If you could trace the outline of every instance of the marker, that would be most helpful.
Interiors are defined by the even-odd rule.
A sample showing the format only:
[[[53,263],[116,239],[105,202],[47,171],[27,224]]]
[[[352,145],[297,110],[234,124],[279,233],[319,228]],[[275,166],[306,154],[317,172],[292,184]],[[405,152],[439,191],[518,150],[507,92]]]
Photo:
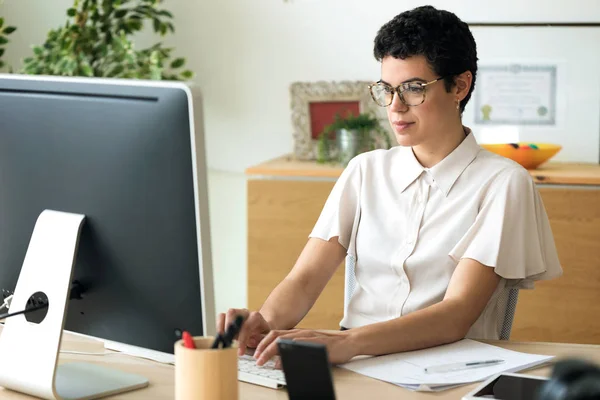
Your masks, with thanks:
[[[243,323],[244,319],[242,316],[237,316],[234,322],[230,325],[225,334],[223,338],[224,342],[224,348],[230,347],[232,343],[234,338],[239,332]]]
[[[196,347],[193,339],[190,333],[186,331],[183,331],[182,336],[183,342],[185,347],[189,349],[195,349]]]
[[[211,347],[213,349],[219,348],[220,343],[223,348],[230,347],[233,341],[234,337],[238,334],[240,330],[244,320],[244,316],[237,316],[235,320],[228,327],[224,334],[218,334],[215,339]]]
[[[426,373],[441,373],[450,372],[468,369],[492,366],[499,364],[504,363],[505,360],[495,359],[493,360],[488,360],[474,361],[458,363],[446,364],[429,367],[424,369]]]

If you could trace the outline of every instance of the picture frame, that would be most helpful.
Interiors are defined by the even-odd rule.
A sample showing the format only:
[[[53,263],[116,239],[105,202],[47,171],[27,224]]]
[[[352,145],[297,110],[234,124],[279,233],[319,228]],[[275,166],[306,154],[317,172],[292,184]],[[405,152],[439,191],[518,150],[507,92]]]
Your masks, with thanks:
[[[382,126],[388,126],[385,108],[377,106],[372,99],[368,89],[369,81],[346,81],[339,81],[293,82],[290,86],[291,114],[293,130],[294,156],[300,160],[315,160],[318,137],[324,127],[333,121],[336,114],[345,115],[348,111],[354,114],[370,112],[382,121]]]

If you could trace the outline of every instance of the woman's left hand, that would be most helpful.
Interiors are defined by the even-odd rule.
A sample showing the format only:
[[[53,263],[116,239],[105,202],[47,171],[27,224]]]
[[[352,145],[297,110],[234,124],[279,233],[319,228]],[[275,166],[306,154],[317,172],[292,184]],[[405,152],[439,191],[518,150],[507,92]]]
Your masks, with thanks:
[[[254,356],[257,360],[257,365],[261,366],[273,357],[278,354],[277,339],[280,338],[307,342],[320,343],[326,346],[330,364],[339,364],[347,362],[357,354],[349,339],[349,335],[348,331],[319,331],[299,329],[292,330],[272,330],[264,337],[257,347]]]

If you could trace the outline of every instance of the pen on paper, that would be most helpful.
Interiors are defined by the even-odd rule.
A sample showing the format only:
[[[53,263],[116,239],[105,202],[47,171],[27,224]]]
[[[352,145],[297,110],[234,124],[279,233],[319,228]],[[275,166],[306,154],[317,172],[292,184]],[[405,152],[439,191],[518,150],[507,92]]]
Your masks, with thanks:
[[[485,367],[491,366],[503,363],[505,361],[497,358],[492,360],[471,361],[456,363],[431,366],[424,369],[426,373],[442,373],[462,370],[467,369]]]

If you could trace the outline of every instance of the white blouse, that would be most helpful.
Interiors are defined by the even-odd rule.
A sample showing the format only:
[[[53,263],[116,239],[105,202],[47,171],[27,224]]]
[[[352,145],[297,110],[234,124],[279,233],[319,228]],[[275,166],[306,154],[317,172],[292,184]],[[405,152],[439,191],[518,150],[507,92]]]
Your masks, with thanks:
[[[422,167],[409,147],[394,147],[388,150],[376,150],[358,155],[350,162],[337,181],[310,236],[327,240],[337,236],[339,241],[355,259],[356,286],[340,326],[351,328],[396,318],[442,301],[451,277],[461,258],[470,258],[494,269],[502,278],[490,301],[467,335],[471,338],[498,339],[501,328],[498,316],[504,316],[509,288],[533,289],[533,281],[558,277],[562,272],[548,218],[538,191],[528,171],[515,162],[481,148],[467,128],[467,136],[453,152],[430,169]]]

